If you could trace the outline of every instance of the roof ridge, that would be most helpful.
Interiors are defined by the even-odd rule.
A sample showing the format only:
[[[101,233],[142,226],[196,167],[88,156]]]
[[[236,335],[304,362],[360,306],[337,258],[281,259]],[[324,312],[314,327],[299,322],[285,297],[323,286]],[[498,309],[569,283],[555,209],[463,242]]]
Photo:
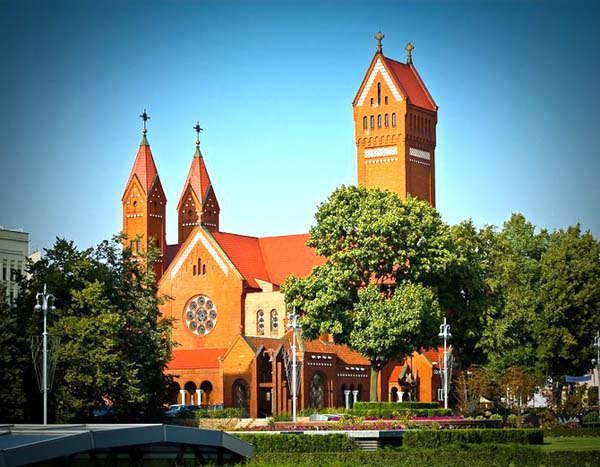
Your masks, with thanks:
[[[415,75],[417,79],[417,81],[424,92],[426,97],[430,102],[435,109],[439,108],[433,99],[428,90],[415,67],[413,63],[411,62],[408,66]]]

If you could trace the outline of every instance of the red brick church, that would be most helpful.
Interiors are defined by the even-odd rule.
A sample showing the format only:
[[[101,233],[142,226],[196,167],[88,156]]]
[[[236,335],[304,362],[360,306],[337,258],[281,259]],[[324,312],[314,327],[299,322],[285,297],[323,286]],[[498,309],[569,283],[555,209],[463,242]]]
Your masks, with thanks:
[[[176,377],[171,402],[242,407],[251,418],[291,411],[290,378],[285,368],[291,358],[291,334],[286,327],[287,321],[285,299],[279,288],[289,275],[304,276],[324,260],[305,245],[309,234],[259,238],[221,231],[219,223],[220,207],[217,196],[218,188],[213,185],[197,138],[195,152],[177,205],[178,244],[167,245],[165,227],[167,201],[146,135],[146,116],[145,111],[143,136],[122,198],[124,231],[134,251],[146,251],[151,238],[162,254],[155,266],[160,294],[173,298],[160,308],[164,316],[176,319],[171,336],[178,344],[167,370]],[[381,44],[382,34],[377,33],[377,49],[353,102],[359,185],[389,188],[403,198],[409,193],[435,204],[435,143],[437,107],[413,65],[411,43],[406,46],[406,64],[383,56]],[[356,400],[368,400],[370,367],[366,358],[325,338],[313,341],[298,338],[297,357],[300,364],[298,407],[348,406]],[[384,368],[379,386],[379,400],[415,399],[436,401],[440,378],[435,373],[437,351],[428,351]]]

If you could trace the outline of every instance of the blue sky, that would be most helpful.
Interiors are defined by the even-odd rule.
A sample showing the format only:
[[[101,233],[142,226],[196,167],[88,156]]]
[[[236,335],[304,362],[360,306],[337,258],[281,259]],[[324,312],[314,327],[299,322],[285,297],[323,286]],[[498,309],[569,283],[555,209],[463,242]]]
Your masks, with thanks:
[[[202,150],[221,206],[221,230],[259,236],[305,232],[313,222],[314,211],[335,187],[356,182],[356,162],[351,103],[375,51],[374,33],[384,32],[383,54],[404,62],[406,41],[414,44],[413,61],[439,107],[436,158],[437,207],[450,225],[471,217],[477,226],[502,224],[514,212],[521,212],[538,227],[560,229],[579,222],[599,237],[600,134],[598,130],[600,9],[596,1],[262,1],[0,1],[0,40],[3,66],[0,75],[0,225],[28,230],[33,248],[49,247],[56,236],[72,239],[81,247],[91,246],[121,230],[121,197],[141,136],[140,112],[146,107],[150,115],[148,137],[168,200],[168,242],[176,242],[176,207],[194,150],[196,119],[203,125]]]

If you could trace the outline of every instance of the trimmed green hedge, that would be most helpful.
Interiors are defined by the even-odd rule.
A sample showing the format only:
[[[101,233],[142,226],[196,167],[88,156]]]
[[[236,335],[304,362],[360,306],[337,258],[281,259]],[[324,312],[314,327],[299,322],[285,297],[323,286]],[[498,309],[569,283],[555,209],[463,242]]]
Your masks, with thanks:
[[[439,405],[434,402],[418,402],[414,401],[402,402],[364,402],[358,401],[353,404],[353,409],[391,409],[395,410],[400,409],[438,409]]]
[[[469,429],[449,430],[414,430],[406,431],[403,436],[403,446],[411,448],[421,448],[430,449],[458,443],[472,444],[491,443],[507,444],[511,443],[518,444],[534,444],[539,445],[543,444],[544,433],[540,429]]]
[[[589,428],[583,427],[585,428],[555,428],[549,429],[544,431],[544,435],[548,437],[600,437],[600,427]]]
[[[349,451],[355,449],[354,442],[344,434],[308,435],[289,433],[291,434],[265,434],[235,433],[236,437],[253,445],[256,453],[269,453],[273,452],[282,453],[337,452]]]
[[[424,417],[437,416],[448,416],[452,413],[451,409],[437,408],[433,409],[402,408],[397,408],[387,407],[389,408],[369,409],[358,409],[354,408],[347,411],[348,415],[363,417],[372,416],[370,417],[387,418],[393,418],[413,416],[420,416]]]
[[[600,467],[600,457],[597,452],[584,451],[580,452],[567,451],[545,452],[536,447],[507,445],[479,446],[471,450],[448,449],[438,450],[387,449],[374,451],[327,452],[297,453],[290,454],[270,452],[258,453],[244,467],[313,467],[317,466],[334,467],[387,467],[391,466],[404,467],[426,466],[431,467],[481,467],[500,466],[537,467],[541,466],[568,467],[578,466],[587,467]]]

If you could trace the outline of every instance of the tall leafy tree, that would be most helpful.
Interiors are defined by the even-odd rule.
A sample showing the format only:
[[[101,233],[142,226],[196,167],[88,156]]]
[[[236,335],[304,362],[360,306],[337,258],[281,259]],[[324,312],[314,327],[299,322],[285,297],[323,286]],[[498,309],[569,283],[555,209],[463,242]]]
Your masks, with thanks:
[[[28,345],[16,307],[12,306],[7,299],[6,291],[0,287],[0,421],[7,422],[22,421],[25,413],[26,397],[25,388],[25,375],[29,364],[27,352]]]
[[[49,316],[49,334],[61,338],[54,387],[50,401],[57,420],[81,420],[91,417],[93,410],[111,401],[124,417],[144,415],[151,416],[164,401],[170,378],[164,374],[164,369],[171,356],[172,343],[170,339],[171,322],[162,318],[158,308],[160,300],[156,295],[155,278],[151,267],[147,267],[154,259],[152,254],[145,258],[133,257],[131,251],[122,249],[121,238],[117,237],[110,242],[106,241],[92,249],[78,250],[72,242],[58,239],[42,260],[30,267],[30,278],[24,281],[18,307],[24,316],[31,316],[31,334],[40,334],[40,317],[31,315],[35,300],[35,293],[47,285],[48,291],[55,295],[56,311]]]
[[[489,229],[483,234],[489,237],[489,249],[487,261],[488,273],[486,280],[492,295],[492,299],[484,314],[482,335],[479,344],[488,361],[488,365],[492,371],[499,374],[514,366],[520,366],[534,370],[539,368],[536,356],[536,331],[542,306],[539,295],[540,279],[540,259],[545,247],[547,233],[543,231],[536,235],[534,226],[520,214],[513,214],[510,220],[505,223],[501,232],[496,233]]]
[[[326,263],[313,269],[312,274],[304,278],[289,277],[282,288],[288,304],[299,307],[303,314],[303,336],[315,338],[324,333],[331,333],[337,342],[346,344],[369,358],[372,367],[371,396],[375,398],[378,372],[389,360],[399,359],[424,346],[430,346],[440,321],[440,311],[436,293],[433,288],[441,279],[449,263],[455,260],[452,252],[450,231],[435,209],[425,202],[410,198],[403,203],[395,194],[375,188],[343,186],[332,193],[328,201],[319,206],[307,245],[315,248],[317,254],[327,257]]]
[[[541,305],[541,314],[537,330],[537,357],[542,365],[544,373],[556,380],[567,374],[580,375],[588,371],[591,365],[591,359],[595,356],[594,337],[600,329],[600,245],[589,232],[582,233],[579,224],[564,230],[556,231],[549,235],[546,249],[540,258],[540,281],[539,294]]]

